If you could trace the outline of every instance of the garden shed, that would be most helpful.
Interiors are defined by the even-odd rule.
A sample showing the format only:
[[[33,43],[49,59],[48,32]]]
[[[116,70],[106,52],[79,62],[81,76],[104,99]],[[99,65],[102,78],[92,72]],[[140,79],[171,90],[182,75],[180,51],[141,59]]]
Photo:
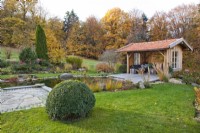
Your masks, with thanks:
[[[154,64],[157,68],[162,69],[167,75],[169,72],[169,67],[171,67],[174,71],[178,71],[182,70],[182,68],[183,52],[187,50],[193,51],[193,48],[187,43],[185,39],[181,38],[177,39],[172,39],[157,41],[146,42],[136,43],[131,43],[117,50],[117,52],[126,52],[127,58],[127,73],[132,73],[132,69],[133,70],[143,67],[148,64]]]

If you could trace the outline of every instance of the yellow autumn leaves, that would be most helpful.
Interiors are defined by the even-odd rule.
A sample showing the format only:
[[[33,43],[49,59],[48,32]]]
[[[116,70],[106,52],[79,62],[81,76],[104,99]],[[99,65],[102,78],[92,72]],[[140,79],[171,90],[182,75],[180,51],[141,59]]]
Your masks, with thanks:
[[[102,19],[102,21],[101,19],[102,25],[106,33],[105,35],[104,33],[104,38],[106,42],[106,49],[116,49],[122,47],[126,42],[127,37],[130,31],[131,25],[131,20],[128,14],[119,8],[114,8],[110,10],[109,10]]]
[[[45,29],[47,44],[48,51],[48,55],[50,62],[57,64],[58,63],[62,62],[65,58],[65,53],[66,53],[64,49],[62,48],[60,43],[56,38],[53,31],[50,29]]]

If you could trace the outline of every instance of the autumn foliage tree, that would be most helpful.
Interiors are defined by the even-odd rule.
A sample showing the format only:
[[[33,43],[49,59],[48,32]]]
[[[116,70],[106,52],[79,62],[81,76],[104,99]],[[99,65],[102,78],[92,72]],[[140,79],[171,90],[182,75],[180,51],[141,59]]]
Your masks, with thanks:
[[[110,10],[109,10],[101,20],[103,29],[105,33],[103,37],[105,45],[106,45],[106,49],[116,49],[121,47],[125,45],[126,43],[127,36],[128,36],[130,31],[131,23],[128,13],[125,12],[119,8],[114,8]]]
[[[59,42],[56,38],[53,31],[49,29],[46,29],[45,31],[46,35],[47,45],[48,53],[49,61],[54,64],[58,64],[62,62],[65,58],[65,52],[63,48],[62,48],[60,43]]]
[[[134,9],[130,11],[129,14],[131,21],[131,28],[129,34],[127,38],[127,43],[130,43],[135,42],[133,43],[139,42],[143,42],[148,41],[149,37],[148,32],[148,28],[147,23],[148,19],[146,15],[141,11],[137,9]]]
[[[47,24],[45,29],[50,29],[53,33],[57,40],[61,44],[64,49],[65,47],[65,32],[63,30],[63,24],[62,20],[57,17],[53,17],[48,19]]]
[[[86,57],[95,58],[97,59],[100,54],[103,53],[104,49],[103,38],[102,39],[103,34],[103,31],[101,23],[100,23],[96,17],[92,16],[91,16],[87,18],[85,22],[82,27],[84,31],[85,35],[85,38],[84,42],[86,43],[83,43],[87,46],[86,48],[88,52],[86,53]]]
[[[36,3],[37,5],[38,0],[17,0],[18,9],[21,16],[22,20],[26,21],[26,19],[28,15],[27,14],[31,12],[32,10],[33,12],[33,8],[35,8]]]
[[[103,42],[102,40],[103,32],[101,24],[94,16],[90,16],[86,21],[87,22],[77,23],[72,27],[71,32],[66,44],[67,48],[67,54],[73,54],[90,58],[94,58],[97,59],[99,55],[103,52],[104,48]]]
[[[81,48],[82,50],[84,46],[83,42],[84,38],[84,36],[83,30],[80,23],[76,23],[76,25],[74,25],[71,29],[70,35],[67,40],[66,44],[67,54],[70,55],[82,55],[83,50],[82,52]]]
[[[168,27],[169,25],[169,29],[168,29],[171,35],[171,37],[176,38],[184,37],[184,36],[189,29],[190,29],[192,25],[191,25],[193,20],[197,13],[198,9],[196,5],[192,4],[187,5],[183,4],[183,5],[178,6],[168,12],[167,16],[169,21],[167,22],[169,22]]]
[[[200,72],[200,60],[199,62],[200,56],[200,22],[200,12],[198,10],[198,6],[192,5],[186,5],[188,6],[187,8],[191,7],[189,8],[191,9],[187,11],[189,12],[185,18],[183,18],[189,22],[185,23],[185,32],[182,33],[184,38],[191,44],[193,48],[193,52],[184,52],[183,61],[183,66],[191,71],[198,72]],[[183,8],[182,9],[183,11]]]
[[[35,28],[39,21],[37,21],[39,19],[40,19],[39,16],[37,4],[37,0],[31,0],[27,1],[21,0],[2,0],[0,3],[1,7],[0,12],[0,39],[1,45],[3,45],[13,47],[30,47],[34,44],[35,40]],[[35,18],[39,18],[37,19],[37,20]]]
[[[1,28],[0,32],[2,36],[3,44],[3,45],[10,46],[20,47],[21,46],[29,46],[34,42],[30,40],[30,33],[28,32],[23,32],[28,30],[25,28],[27,27],[27,23],[24,21],[18,18],[14,17],[7,17],[2,19],[1,20]]]
[[[165,40],[166,39],[169,37],[168,29],[168,25],[167,14],[163,12],[156,12],[151,18],[149,22],[150,30],[150,37],[151,41]]]
[[[48,52],[47,48],[46,37],[45,33],[43,29],[39,24],[36,29],[36,51],[38,58],[48,60],[48,55],[47,51]]]
[[[13,17],[17,15],[18,8],[17,5],[17,1],[15,0],[2,0],[1,2],[0,0],[1,8],[1,13],[0,17],[2,18],[9,17]]]

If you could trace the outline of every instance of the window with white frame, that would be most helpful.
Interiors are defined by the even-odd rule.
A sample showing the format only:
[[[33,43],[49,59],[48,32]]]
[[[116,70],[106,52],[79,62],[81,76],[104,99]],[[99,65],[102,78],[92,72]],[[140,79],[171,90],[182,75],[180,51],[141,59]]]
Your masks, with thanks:
[[[174,69],[179,68],[179,67],[178,60],[179,62],[178,57],[178,51],[172,51],[172,68]]]
[[[140,63],[140,53],[134,53],[134,65],[139,65]]]

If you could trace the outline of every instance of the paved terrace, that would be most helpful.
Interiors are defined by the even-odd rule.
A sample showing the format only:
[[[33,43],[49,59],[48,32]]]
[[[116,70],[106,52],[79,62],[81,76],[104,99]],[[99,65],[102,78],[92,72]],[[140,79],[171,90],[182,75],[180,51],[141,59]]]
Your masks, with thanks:
[[[45,106],[45,104],[48,94],[51,90],[52,89],[43,85],[39,84],[40,85],[24,86],[12,87],[8,88],[0,89],[0,111],[1,113],[5,112],[9,112],[13,111],[20,110],[28,109],[34,107]]]
[[[143,79],[141,75],[137,74],[113,74],[115,75],[110,75],[110,77],[113,77],[115,79],[124,80],[128,80],[134,82],[132,83],[137,83],[141,81],[143,82]],[[159,78],[157,75],[150,75],[150,82],[156,81],[160,79]],[[148,75],[147,74],[144,75],[146,80],[147,78],[148,80]]]

